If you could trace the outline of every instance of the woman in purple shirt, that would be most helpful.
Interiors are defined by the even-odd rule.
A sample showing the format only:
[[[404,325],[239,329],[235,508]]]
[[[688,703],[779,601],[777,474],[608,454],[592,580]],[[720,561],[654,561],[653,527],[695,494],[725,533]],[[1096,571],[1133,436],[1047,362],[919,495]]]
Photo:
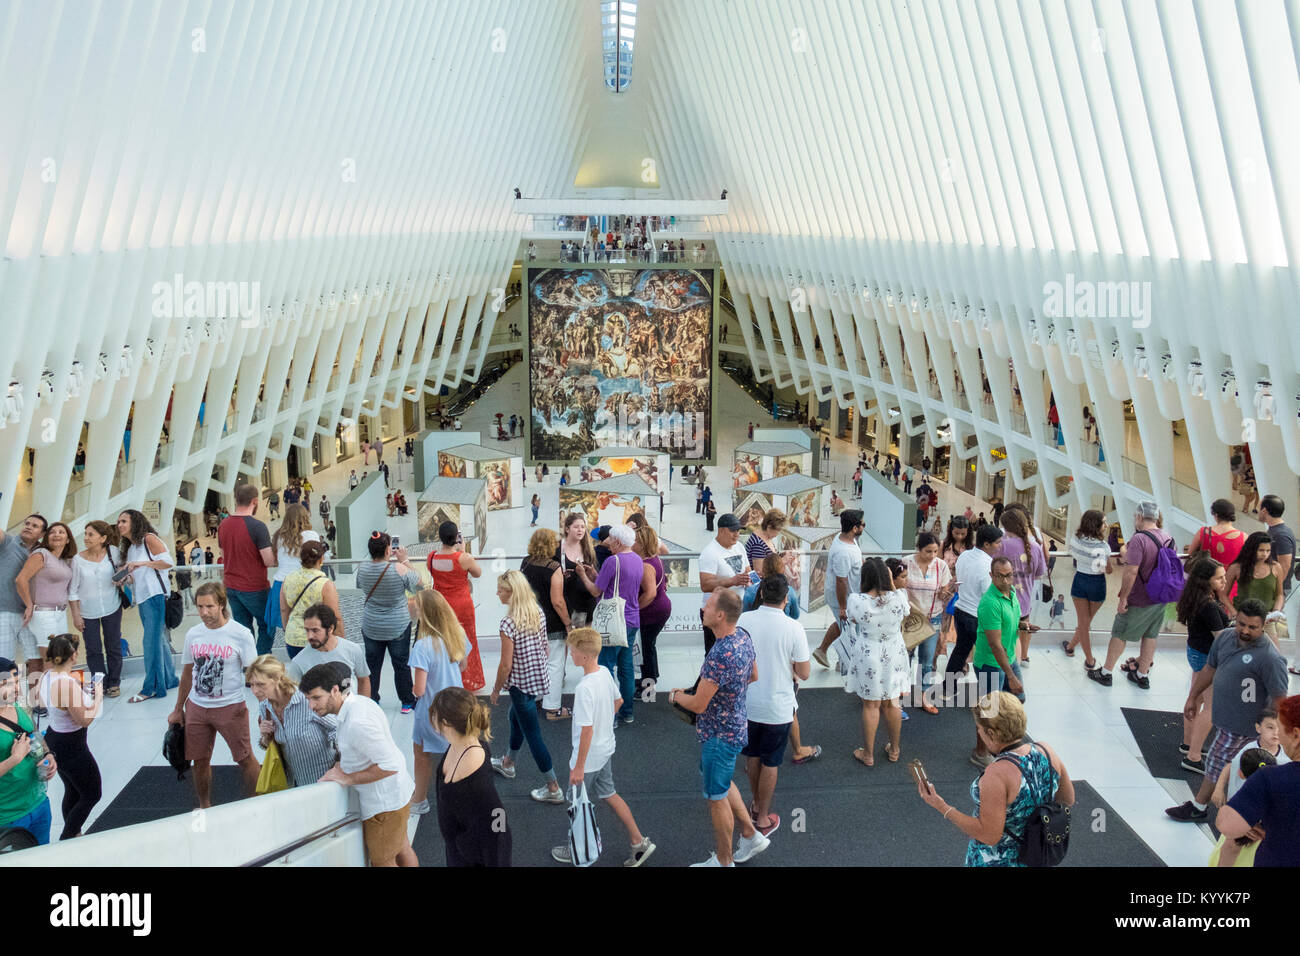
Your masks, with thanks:
[[[1001,514],[1000,522],[1005,532],[1001,541],[1000,555],[1009,559],[1013,565],[1014,584],[1021,611],[1019,640],[1020,664],[1027,664],[1030,635],[1029,619],[1035,583],[1048,572],[1042,546],[1031,537],[1031,532],[1022,512],[1018,509],[1009,508]]]
[[[643,657],[641,691],[650,690],[653,694],[653,687],[659,675],[655,645],[657,637],[671,616],[672,604],[667,592],[666,574],[659,556],[659,539],[653,528],[643,523],[636,531],[634,551],[643,561],[643,584],[640,600],[640,636]],[[651,596],[646,598],[647,584]]]
[[[621,718],[625,724],[633,722],[634,674],[633,647],[641,621],[640,605],[643,598],[654,595],[647,587],[642,559],[631,550],[636,541],[633,529],[625,524],[611,526],[605,543],[611,552],[593,581],[591,567],[584,564],[579,567],[584,585],[591,594],[606,598],[613,597],[616,589],[625,602],[625,620],[627,628],[627,647],[603,647],[598,663],[609,668],[619,686],[623,706],[616,718]]]

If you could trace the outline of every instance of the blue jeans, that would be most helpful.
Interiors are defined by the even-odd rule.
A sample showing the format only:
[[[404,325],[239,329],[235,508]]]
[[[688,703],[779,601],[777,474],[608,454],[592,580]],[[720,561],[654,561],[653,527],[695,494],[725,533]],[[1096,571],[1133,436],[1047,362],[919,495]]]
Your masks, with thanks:
[[[608,668],[618,685],[623,704],[616,717],[626,720],[632,716],[635,691],[633,648],[639,628],[628,628],[627,637],[627,647],[614,647],[602,648],[597,663]]]
[[[980,693],[995,693],[1006,689],[1006,675],[1002,668],[996,665],[981,665],[975,667],[977,682],[982,680],[987,682],[988,686],[987,691],[980,687]],[[1020,668],[1019,661],[1013,656],[1010,661],[1013,673],[1023,686],[1023,679]],[[1015,696],[1023,703],[1026,699],[1023,692]]]
[[[48,797],[44,797],[39,805],[26,815],[2,827],[28,830],[37,840],[39,845],[48,845],[50,841],[51,817],[51,807]]]
[[[274,632],[269,632],[265,619],[267,602],[270,588],[258,591],[241,591],[234,589],[227,589],[231,616],[235,620],[255,633],[257,651],[259,655],[271,653],[274,640]]]
[[[531,510],[532,510],[532,524],[536,524],[538,518],[539,512],[539,507],[534,506]]]
[[[539,769],[544,775],[553,776],[553,762],[541,735],[537,712],[535,695],[527,694],[513,686],[509,688],[511,705],[508,716],[510,727],[509,753],[512,757],[519,751],[526,740]]]
[[[140,693],[155,697],[165,697],[168,691],[179,686],[179,680],[175,672],[168,633],[165,624],[165,595],[159,594],[151,597],[139,605],[139,610],[143,632],[143,657],[145,668],[145,677]]]
[[[920,686],[923,691],[927,685],[927,677],[934,672],[933,660],[939,636],[939,626],[943,615],[938,615],[930,619],[932,624],[936,629],[934,633],[920,644],[915,647],[909,655],[909,663],[916,656],[920,657],[921,664],[920,677]]]

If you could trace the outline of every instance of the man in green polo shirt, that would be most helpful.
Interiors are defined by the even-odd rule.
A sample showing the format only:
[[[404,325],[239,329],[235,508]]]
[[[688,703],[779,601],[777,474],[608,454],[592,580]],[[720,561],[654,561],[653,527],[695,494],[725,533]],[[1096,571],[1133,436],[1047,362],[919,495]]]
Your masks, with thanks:
[[[977,636],[972,659],[980,695],[995,693],[1004,689],[1024,699],[1023,687],[1016,657],[1016,645],[1021,613],[1013,577],[1014,565],[1009,558],[997,557],[991,563],[991,585],[985,592],[978,606]],[[976,744],[970,761],[978,766],[986,766],[993,759],[977,735]]]

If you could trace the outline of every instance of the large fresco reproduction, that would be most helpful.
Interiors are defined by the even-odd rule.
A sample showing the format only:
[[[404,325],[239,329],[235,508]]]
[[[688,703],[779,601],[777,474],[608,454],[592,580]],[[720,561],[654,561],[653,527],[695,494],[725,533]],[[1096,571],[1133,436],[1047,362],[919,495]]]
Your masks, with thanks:
[[[780,477],[793,474],[803,474],[803,454],[779,455],[775,460],[773,477]]]
[[[502,510],[511,508],[511,481],[510,470],[511,460],[507,459],[484,461],[479,462],[478,476],[486,479],[487,485],[486,501],[488,510]]]
[[[638,495],[619,495],[614,493],[560,488],[560,513],[564,516],[576,511],[585,514],[588,529],[593,530],[602,525],[626,524],[631,515],[638,513],[646,514],[646,502]],[[657,496],[654,501],[656,507],[652,525],[657,523]]]
[[[624,457],[601,457],[587,456],[579,459],[580,473],[579,481],[583,483],[628,475],[640,477],[653,489],[657,491],[659,487],[658,461],[655,455],[640,455]]]
[[[487,530],[487,488],[486,483],[480,491],[474,506],[474,529],[475,539],[473,543],[478,550],[479,555],[486,554]]]
[[[821,488],[815,488],[808,491],[799,493],[789,496],[787,508],[788,521],[792,526],[818,527],[821,501]]]
[[[438,476],[443,477],[457,477],[461,478],[470,477],[468,472],[466,459],[444,451],[438,451]]]
[[[421,500],[418,504],[418,540],[422,543],[435,543],[439,541],[438,530],[442,523],[450,521],[460,527],[461,513],[461,506],[453,503],[438,503]]]
[[[534,461],[572,461],[602,445],[632,445],[669,454],[673,459],[690,462],[712,460],[713,316],[714,276],[712,269],[548,269],[529,270],[529,348],[531,416],[529,454]]]
[[[736,452],[734,458],[732,477],[733,481],[733,491],[746,485],[755,483],[761,480],[761,455]]]
[[[756,492],[741,495],[738,506],[733,510],[741,525],[741,534],[745,535],[756,532],[760,529],[764,515],[772,508],[772,499],[770,495]]]

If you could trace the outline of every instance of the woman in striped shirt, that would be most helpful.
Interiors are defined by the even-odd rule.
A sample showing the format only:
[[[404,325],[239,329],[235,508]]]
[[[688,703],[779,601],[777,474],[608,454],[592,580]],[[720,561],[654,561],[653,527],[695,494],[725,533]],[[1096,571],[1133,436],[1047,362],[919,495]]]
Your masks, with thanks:
[[[256,658],[245,672],[249,685],[259,702],[260,746],[265,749],[273,738],[280,751],[290,786],[305,786],[316,783],[337,761],[335,740],[337,717],[331,715],[319,716],[313,712],[307,700],[287,674],[283,663],[268,653]]]

